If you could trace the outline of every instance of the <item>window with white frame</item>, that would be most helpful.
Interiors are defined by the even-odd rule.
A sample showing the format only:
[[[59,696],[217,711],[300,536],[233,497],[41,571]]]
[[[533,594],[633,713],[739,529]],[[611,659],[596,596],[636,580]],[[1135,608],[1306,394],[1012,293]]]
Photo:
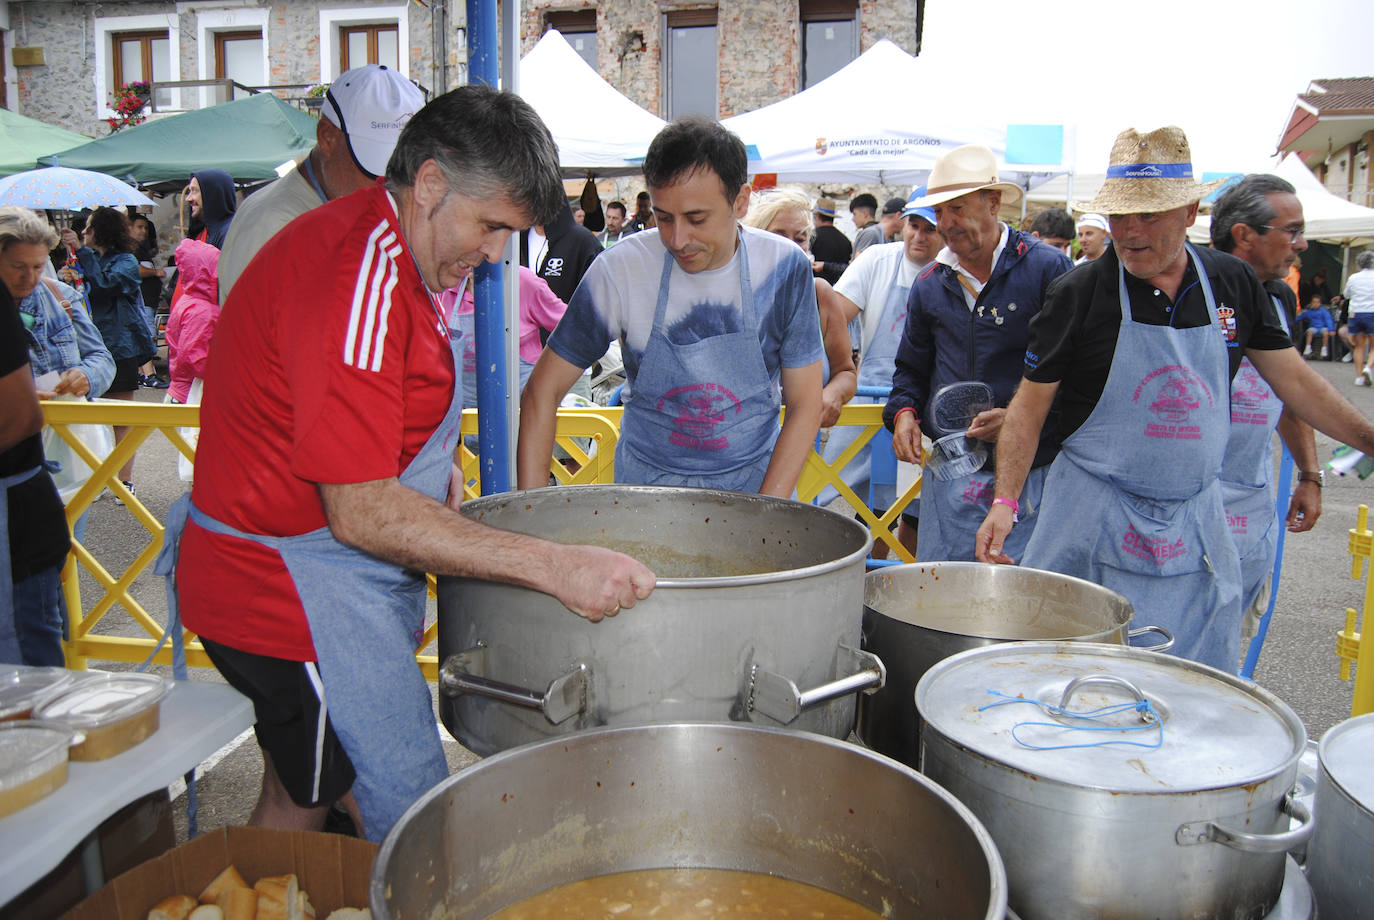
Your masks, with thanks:
[[[406,5],[345,9],[325,9],[320,11],[320,40],[321,82],[330,82],[345,70],[371,63],[386,65],[409,78],[409,59],[408,14]]]
[[[94,21],[94,31],[96,110],[98,117],[108,117],[113,114],[110,108],[111,95],[122,85],[132,82],[159,82],[179,79],[179,50],[180,36],[175,13],[112,17],[97,17]],[[164,89],[156,92],[153,102],[157,108],[171,108],[175,100],[174,91]]]
[[[267,42],[268,10],[248,8],[199,11],[197,18],[198,41],[200,50],[198,66],[200,79],[229,79],[245,87],[257,87],[269,84],[270,69]],[[235,90],[231,97],[216,93],[203,93],[202,106],[246,95],[245,91]]]

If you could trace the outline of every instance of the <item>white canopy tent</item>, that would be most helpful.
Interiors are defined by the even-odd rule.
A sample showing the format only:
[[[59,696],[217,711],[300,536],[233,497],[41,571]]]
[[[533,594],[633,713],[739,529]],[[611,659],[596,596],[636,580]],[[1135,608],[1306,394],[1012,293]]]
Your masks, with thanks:
[[[652,139],[666,123],[617,91],[589,66],[556,30],[549,30],[520,61],[519,92],[547,124],[559,149],[559,157],[565,176],[581,177],[590,171],[602,176],[639,174],[642,160]]]
[[[842,69],[806,90],[768,106],[722,120],[751,150],[750,172],[776,174],[780,182],[915,185],[923,183],[936,160],[951,148],[970,143],[985,144],[1005,163],[1007,125],[978,123],[961,112],[940,106],[937,92],[917,92],[917,88],[941,85],[933,69],[886,39],[880,41]],[[1002,166],[1002,178],[1026,186],[1049,176],[1039,167]]]
[[[1354,204],[1328,191],[1296,154],[1288,154],[1272,172],[1293,184],[1303,208],[1306,229],[1305,236],[1308,240],[1340,244],[1342,248],[1343,275],[1341,286],[1349,272],[1349,251],[1351,247],[1374,242],[1374,209]],[[1205,244],[1210,240],[1210,215],[1199,215],[1195,224],[1189,231],[1189,238],[1196,243]]]

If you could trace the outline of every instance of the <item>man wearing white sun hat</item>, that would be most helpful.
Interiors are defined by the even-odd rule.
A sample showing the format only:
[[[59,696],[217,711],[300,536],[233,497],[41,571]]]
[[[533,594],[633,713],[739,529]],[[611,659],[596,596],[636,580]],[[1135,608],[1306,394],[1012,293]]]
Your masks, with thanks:
[[[1000,181],[994,154],[986,147],[966,144],[943,155],[932,170],[924,196],[910,201],[907,208],[931,207],[945,245],[916,277],[908,298],[905,325],[896,353],[891,392],[883,418],[893,435],[893,448],[899,460],[920,463],[922,430],[935,438],[948,433],[951,425],[967,426],[967,437],[988,444],[996,443],[1006,406],[1018,384],[1030,321],[1039,311],[1047,284],[1072,268],[1062,252],[998,220],[999,208],[1019,202],[1023,190],[1014,184]],[[918,536],[918,561],[973,561],[975,535],[992,499],[992,462],[988,459],[979,470],[946,479],[928,460],[922,487]],[[936,418],[936,395],[951,384],[985,383],[993,401],[969,421],[953,422]],[[1015,539],[1027,540],[1034,525],[1033,509],[1038,507],[1038,482],[1043,470],[1037,470],[1027,490],[1025,525]],[[1054,456],[1049,443],[1036,463],[1043,469]]]

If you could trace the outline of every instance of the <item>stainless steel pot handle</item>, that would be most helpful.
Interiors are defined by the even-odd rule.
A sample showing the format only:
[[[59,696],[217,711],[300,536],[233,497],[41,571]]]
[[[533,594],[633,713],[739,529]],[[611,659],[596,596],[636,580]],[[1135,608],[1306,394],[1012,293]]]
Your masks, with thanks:
[[[870,652],[857,649],[841,644],[839,648],[840,667],[852,671],[849,675],[805,691],[800,690],[795,682],[784,676],[763,670],[755,665],[752,670],[747,711],[756,711],[783,724],[788,724],[795,720],[803,710],[827,701],[859,691],[871,693],[883,687],[886,677],[886,669],[880,658]]]
[[[1135,684],[1125,679],[1109,675],[1089,675],[1072,679],[1064,690],[1058,705],[1061,710],[1067,709],[1070,700],[1074,692],[1084,686],[1091,684],[1104,684],[1117,687],[1125,690],[1133,696],[1137,701],[1142,703],[1146,701],[1145,695]]]
[[[1166,640],[1158,645],[1140,646],[1143,650],[1158,652],[1169,651],[1175,643],[1175,638],[1172,633],[1163,627],[1155,626],[1145,626],[1135,629],[1129,630],[1127,634],[1128,640],[1151,633],[1162,635]]]
[[[1214,842],[1242,851],[1267,853],[1284,852],[1300,847],[1310,839],[1315,829],[1315,820],[1310,810],[1290,792],[1283,800],[1281,812],[1302,823],[1297,828],[1277,834],[1255,834],[1226,829],[1210,822],[1196,822],[1182,825],[1176,833],[1176,842],[1183,847]]]
[[[577,663],[566,673],[552,680],[543,692],[531,690],[485,677],[487,647],[479,645],[448,657],[439,670],[438,681],[441,692],[450,697],[471,693],[541,712],[550,723],[556,725],[586,711],[591,674],[590,668],[584,663]]]

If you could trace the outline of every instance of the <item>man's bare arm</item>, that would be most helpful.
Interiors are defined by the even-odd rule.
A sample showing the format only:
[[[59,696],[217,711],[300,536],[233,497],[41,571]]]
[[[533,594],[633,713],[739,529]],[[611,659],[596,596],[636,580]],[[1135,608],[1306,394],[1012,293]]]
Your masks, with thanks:
[[[1036,452],[1041,432],[1059,386],[1058,382],[1040,383],[1023,379],[1006,411],[997,440],[998,446],[995,496],[1016,500],[1020,496]],[[1003,552],[1002,546],[1013,525],[1011,509],[1003,505],[993,505],[977,533],[975,552],[977,558],[982,562],[1010,563],[1014,561]]]
[[[517,447],[517,487],[522,490],[547,486],[555,438],[557,411],[562,399],[581,375],[582,370],[546,348],[541,354],[523,390],[520,401],[520,417]]]
[[[1307,364],[1293,347],[1274,350],[1246,349],[1246,355],[1282,401],[1298,418],[1325,434],[1366,454],[1374,455],[1374,425],[1333,386]]]
[[[809,454],[813,449],[821,415],[821,366],[819,361],[800,368],[783,368],[781,372],[782,397],[786,407],[784,421],[760,489],[761,494],[785,498],[791,495]]]
[[[1299,471],[1317,471],[1319,467],[1313,428],[1285,407],[1278,422],[1277,431],[1294,458],[1295,465]],[[1322,512],[1322,494],[1318,483],[1304,481],[1298,483],[1292,495],[1285,523],[1288,530],[1295,533],[1306,532],[1314,527]]]
[[[329,525],[336,539],[383,560],[414,570],[491,580],[531,588],[551,595],[577,614],[595,622],[648,597],[655,585],[655,574],[631,557],[598,547],[560,544],[482,525],[392,479],[348,484],[320,484],[318,488]]]

